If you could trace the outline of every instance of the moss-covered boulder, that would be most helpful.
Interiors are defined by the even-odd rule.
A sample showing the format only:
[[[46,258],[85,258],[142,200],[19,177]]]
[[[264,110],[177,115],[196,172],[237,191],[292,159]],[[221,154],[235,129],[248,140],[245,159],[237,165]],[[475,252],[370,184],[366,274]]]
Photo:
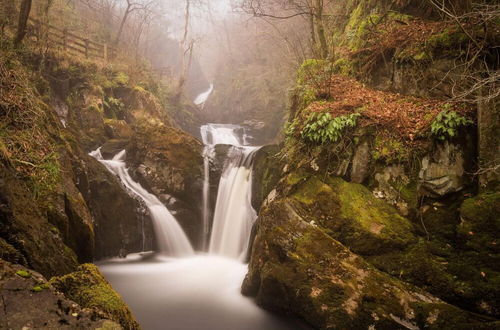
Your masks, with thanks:
[[[500,254],[500,192],[494,193],[484,193],[464,201],[460,209],[461,223],[458,229],[460,235],[465,241],[465,245],[471,249],[480,252],[493,253]]]
[[[60,277],[55,277],[51,279],[50,283],[59,291],[65,294],[65,296],[86,308],[96,308],[103,312],[108,318],[113,320],[120,324],[125,329],[141,329],[135,320],[127,306],[119,295],[113,289],[109,283],[103,277],[96,266],[92,264],[84,264],[79,267],[77,271]]]
[[[399,215],[395,209],[383,201],[378,199],[365,187],[359,184],[349,183],[338,177],[329,177],[325,178],[305,175],[295,186],[291,197],[304,205],[303,215],[305,219],[326,229],[327,233],[344,244],[357,253],[366,255],[382,253],[384,251],[403,248],[415,240],[411,223],[405,218]],[[293,173],[288,176],[289,182],[300,174]]]
[[[300,215],[305,212],[304,205],[294,199],[285,198],[276,200],[263,208],[257,222],[258,229],[252,251],[249,272],[243,284],[243,294],[255,296],[258,304],[268,309],[297,315],[315,327],[321,329],[343,329],[376,328],[392,329],[405,328],[413,329],[424,328],[432,329],[453,328],[479,328],[481,322],[491,321],[489,319],[476,316],[447,304],[425,292],[377,270],[328,234],[321,228]]]
[[[133,173],[142,185],[154,194],[169,207],[193,242],[199,239],[200,235],[201,211],[201,204],[203,180],[203,169],[202,144],[197,140],[183,131],[165,124],[157,119],[151,118],[140,118],[134,126],[135,134],[127,150],[127,161]]]
[[[43,276],[36,272],[18,265],[12,264],[0,259],[0,329],[24,329],[33,328],[56,329],[111,329],[109,330],[127,329],[108,317],[100,310],[96,308],[91,309],[82,307],[55,290],[53,286],[48,283]]]

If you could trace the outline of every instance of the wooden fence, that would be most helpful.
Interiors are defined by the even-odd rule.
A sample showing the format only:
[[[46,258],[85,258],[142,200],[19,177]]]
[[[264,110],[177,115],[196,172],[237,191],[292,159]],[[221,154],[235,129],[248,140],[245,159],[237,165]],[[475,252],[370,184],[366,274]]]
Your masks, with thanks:
[[[46,41],[50,44],[60,48],[64,51],[76,55],[82,55],[88,58],[100,58],[106,61],[115,57],[117,53],[116,48],[84,38],[68,31],[67,29],[61,29],[50,24],[44,23],[39,20],[34,18],[30,18],[30,34],[38,41]]]

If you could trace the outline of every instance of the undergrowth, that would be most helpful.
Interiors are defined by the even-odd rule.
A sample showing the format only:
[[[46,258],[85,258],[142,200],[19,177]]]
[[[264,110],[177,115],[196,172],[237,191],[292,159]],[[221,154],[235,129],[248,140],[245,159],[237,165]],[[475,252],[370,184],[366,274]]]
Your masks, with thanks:
[[[357,126],[357,120],[360,115],[359,113],[353,113],[349,115],[334,117],[328,113],[311,113],[307,119],[304,127],[301,132],[301,135],[304,140],[316,143],[323,143],[336,142],[341,138],[343,133],[347,128],[351,128]]]
[[[473,122],[465,117],[461,116],[454,111],[443,110],[443,111],[439,113],[433,121],[431,125],[431,134],[439,140],[443,141],[457,136],[459,128],[462,127],[473,124]]]

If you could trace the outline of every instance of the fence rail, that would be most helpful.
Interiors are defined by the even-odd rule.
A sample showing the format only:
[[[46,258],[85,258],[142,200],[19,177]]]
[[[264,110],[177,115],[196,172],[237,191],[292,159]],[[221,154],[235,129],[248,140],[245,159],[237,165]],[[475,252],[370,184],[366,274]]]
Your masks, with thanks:
[[[65,51],[78,55],[82,55],[88,58],[101,58],[107,61],[116,56],[117,52],[116,48],[109,46],[109,45],[93,41],[88,38],[84,38],[66,30],[68,29],[62,29],[34,18],[30,18],[30,34],[38,41],[46,41],[50,44],[56,45]]]

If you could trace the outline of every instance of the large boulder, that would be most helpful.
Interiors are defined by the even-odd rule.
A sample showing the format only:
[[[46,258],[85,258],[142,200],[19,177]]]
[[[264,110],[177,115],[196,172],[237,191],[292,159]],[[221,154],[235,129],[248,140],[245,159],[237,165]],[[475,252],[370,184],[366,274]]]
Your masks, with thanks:
[[[290,194],[291,198],[301,203],[303,207],[303,217],[309,222],[322,226],[330,236],[347,245],[355,253],[366,255],[375,254],[396,249],[403,249],[415,240],[411,223],[405,218],[399,215],[395,209],[383,201],[378,199],[365,187],[359,184],[349,183],[338,177],[329,177],[323,178],[295,172],[287,176],[288,184],[293,183]]]
[[[476,328],[482,318],[454,307],[425,292],[377,270],[338,241],[334,239],[323,229],[302,216],[306,213],[303,205],[295,199],[281,198],[274,201],[263,208],[257,222],[258,229],[252,251],[249,272],[243,284],[242,293],[255,297],[258,304],[268,309],[297,315],[316,328],[323,329],[348,329],[373,328],[396,329],[400,328],[415,329],[422,328],[437,329],[458,327],[465,328]]]
[[[58,329],[130,329],[116,322],[97,306],[86,308],[70,300],[54,289],[42,275],[19,265],[12,264],[0,259],[0,329],[30,329],[35,328]]]
[[[196,139],[182,131],[154,119],[143,118],[138,120],[134,127],[136,132],[127,150],[127,161],[133,174],[143,186],[158,197],[172,212],[193,242],[197,241],[200,236],[202,187],[203,183],[203,169],[202,144]]]

